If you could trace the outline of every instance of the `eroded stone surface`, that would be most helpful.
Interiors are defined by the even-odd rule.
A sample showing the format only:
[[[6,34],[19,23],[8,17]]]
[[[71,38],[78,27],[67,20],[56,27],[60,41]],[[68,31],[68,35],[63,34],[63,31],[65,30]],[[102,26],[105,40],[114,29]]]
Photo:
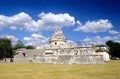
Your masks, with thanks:
[[[45,45],[41,45],[41,47],[37,47],[40,49],[35,49],[29,50],[25,49],[21,49],[16,52],[18,53],[14,58],[14,62],[30,62],[41,63],[45,63],[62,64],[89,64],[100,63],[104,63],[104,61],[109,60],[109,56],[106,52],[102,53],[96,53],[96,49],[95,47],[91,45],[81,46],[77,46],[73,44],[72,45],[66,42],[66,39],[62,31],[63,30],[58,29],[58,30],[54,32],[52,36],[50,37],[49,41],[50,45],[44,46]],[[97,49],[98,51],[98,48]]]

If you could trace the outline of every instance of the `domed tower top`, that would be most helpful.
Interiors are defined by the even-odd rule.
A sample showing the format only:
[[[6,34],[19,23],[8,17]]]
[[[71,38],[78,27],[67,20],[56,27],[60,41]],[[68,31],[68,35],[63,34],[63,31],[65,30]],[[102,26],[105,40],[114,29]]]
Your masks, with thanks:
[[[61,29],[59,29],[55,31],[52,35],[49,40],[51,46],[56,45],[62,44],[66,42],[66,39]]]

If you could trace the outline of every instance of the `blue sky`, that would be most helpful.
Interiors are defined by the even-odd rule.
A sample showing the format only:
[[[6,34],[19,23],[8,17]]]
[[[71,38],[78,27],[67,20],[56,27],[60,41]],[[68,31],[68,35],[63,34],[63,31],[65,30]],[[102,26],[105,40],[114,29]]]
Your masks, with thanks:
[[[68,42],[77,42],[79,41],[83,43],[83,44],[88,43],[103,44],[108,40],[113,40],[119,42],[120,42],[120,1],[118,0],[0,0],[0,37],[4,37],[12,39],[13,44],[14,43],[18,40],[20,40],[26,45],[32,44],[35,45],[39,43],[47,43],[48,40],[52,33],[57,29],[61,28],[63,31],[65,35]]]

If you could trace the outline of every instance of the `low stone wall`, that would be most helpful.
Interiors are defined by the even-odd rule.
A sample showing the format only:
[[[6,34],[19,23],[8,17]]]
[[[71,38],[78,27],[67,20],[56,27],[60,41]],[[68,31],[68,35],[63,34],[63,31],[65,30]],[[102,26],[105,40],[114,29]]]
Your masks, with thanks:
[[[104,60],[102,55],[80,55],[76,56],[72,55],[59,55],[56,57],[36,57],[34,61],[36,63],[47,63],[60,64],[91,64],[100,63],[98,64],[104,63]]]
[[[36,57],[34,61],[36,63],[55,63],[57,61],[57,57]]]
[[[34,62],[33,58],[30,58],[26,57],[24,58],[15,58],[14,57],[13,62]]]
[[[100,63],[104,63],[104,60],[102,55],[78,55],[80,56],[75,56],[73,59],[73,63],[78,64],[89,64]]]

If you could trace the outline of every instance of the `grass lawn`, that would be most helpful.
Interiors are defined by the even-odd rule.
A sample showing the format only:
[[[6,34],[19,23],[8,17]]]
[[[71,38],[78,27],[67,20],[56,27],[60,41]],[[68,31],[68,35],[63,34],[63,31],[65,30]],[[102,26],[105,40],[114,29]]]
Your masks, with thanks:
[[[0,63],[0,79],[120,79],[120,60],[114,61],[116,60],[112,60],[110,61],[109,61],[104,64],[83,64],[75,65],[77,64],[69,65],[64,65],[54,64],[56,65],[50,64],[43,64],[27,63]]]

